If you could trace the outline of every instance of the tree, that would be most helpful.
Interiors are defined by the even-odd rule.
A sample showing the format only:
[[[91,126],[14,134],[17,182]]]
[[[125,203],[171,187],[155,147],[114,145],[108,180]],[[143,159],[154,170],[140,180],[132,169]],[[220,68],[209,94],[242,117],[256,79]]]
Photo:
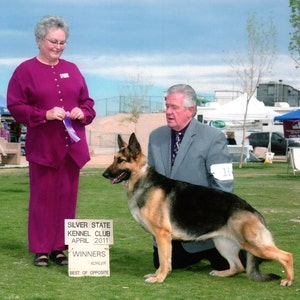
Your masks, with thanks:
[[[244,144],[246,129],[246,124],[249,102],[255,92],[257,87],[261,81],[264,74],[271,72],[276,53],[277,31],[272,19],[271,17],[267,28],[263,21],[257,20],[257,15],[254,13],[248,17],[246,29],[247,31],[247,47],[245,52],[237,48],[229,59],[229,64],[241,85],[242,91],[247,94],[247,98],[243,124],[243,132],[242,149],[240,157],[239,167],[242,167]]]
[[[291,9],[290,22],[293,28],[294,28],[294,32],[290,34],[291,38],[290,37],[289,47],[288,47],[292,58],[296,64],[296,68],[300,66],[300,0],[290,0],[290,4],[289,5]]]
[[[129,112],[130,116],[126,120],[130,122],[137,123],[141,113],[143,112],[143,108],[146,103],[146,99],[151,88],[152,88],[152,84],[148,78],[147,80],[139,70],[136,75],[129,78],[126,82],[124,88],[124,97],[121,97],[124,99],[123,106],[125,110]]]

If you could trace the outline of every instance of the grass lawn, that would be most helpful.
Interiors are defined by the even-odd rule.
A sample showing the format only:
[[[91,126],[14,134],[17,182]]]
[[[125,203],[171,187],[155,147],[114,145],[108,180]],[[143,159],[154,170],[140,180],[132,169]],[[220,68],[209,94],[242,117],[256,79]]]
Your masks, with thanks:
[[[0,169],[0,195],[1,213],[0,226],[1,230],[0,243],[0,299],[24,299],[28,300],[63,299],[68,300],[87,299],[243,299],[300,299],[300,174],[287,173],[286,163],[278,163],[268,164],[257,163],[253,164],[245,164],[241,170],[235,165],[235,192],[264,214],[277,246],[294,254],[295,284],[290,288],[281,287],[278,281],[262,283],[249,281],[244,273],[232,278],[218,278],[209,276],[210,268],[206,262],[202,262],[187,270],[174,270],[162,284],[145,284],[142,276],[155,271],[152,262],[152,238],[131,217],[122,185],[110,185],[108,181],[101,176],[103,170],[86,168],[82,170],[77,215],[78,219],[112,219],[114,226],[114,244],[110,249],[110,277],[69,277],[67,268],[52,265],[47,268],[38,268],[32,265],[33,255],[27,251],[27,241],[28,173],[28,169]],[[264,272],[271,272],[284,276],[284,270],[278,262],[266,262],[261,267]]]

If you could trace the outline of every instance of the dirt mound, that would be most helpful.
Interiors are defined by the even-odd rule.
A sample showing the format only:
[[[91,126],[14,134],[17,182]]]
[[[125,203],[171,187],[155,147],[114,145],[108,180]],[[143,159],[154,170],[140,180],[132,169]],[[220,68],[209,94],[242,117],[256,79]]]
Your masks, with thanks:
[[[126,114],[118,114],[113,116],[109,116],[101,118],[96,118],[91,125],[87,126],[87,131],[90,131],[92,139],[91,144],[95,145],[99,144],[99,137],[101,134],[102,138],[101,143],[104,145],[112,135],[123,134],[125,141],[131,133],[135,132],[145,154],[146,154],[148,142],[149,135],[152,130],[158,127],[166,124],[165,117],[165,113],[153,113],[151,114],[141,114],[140,118],[139,118],[137,123],[131,122],[129,120],[130,115]],[[104,140],[106,136],[107,141]]]
[[[127,141],[131,133],[134,131],[141,145],[144,154],[147,155],[148,141],[150,132],[156,128],[166,124],[165,113],[154,113],[150,114],[141,114],[137,123],[131,122],[129,120],[130,114],[118,114],[111,116],[96,118],[91,124],[86,127],[90,150],[92,159],[87,165],[89,167],[93,166],[100,167],[106,166],[112,162],[113,154],[117,151],[116,138],[117,134],[122,134],[125,141]]]

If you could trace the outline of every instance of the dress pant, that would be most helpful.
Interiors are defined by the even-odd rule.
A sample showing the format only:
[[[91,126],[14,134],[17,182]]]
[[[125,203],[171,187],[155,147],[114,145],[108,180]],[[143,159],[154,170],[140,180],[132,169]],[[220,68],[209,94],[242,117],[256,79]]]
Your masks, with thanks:
[[[64,241],[64,219],[75,219],[77,200],[80,169],[73,159],[68,154],[61,163],[58,169],[30,162],[29,164],[30,186],[30,196],[28,222],[28,233],[29,251],[35,253],[49,253],[54,250],[65,250],[66,248]]]

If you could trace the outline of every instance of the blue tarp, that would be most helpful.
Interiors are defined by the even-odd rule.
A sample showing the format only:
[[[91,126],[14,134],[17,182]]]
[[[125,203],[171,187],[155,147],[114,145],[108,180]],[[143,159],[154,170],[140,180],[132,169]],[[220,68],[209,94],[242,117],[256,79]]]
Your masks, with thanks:
[[[280,121],[291,120],[300,120],[300,109],[298,109],[298,110],[290,112],[286,114],[279,116],[274,117],[275,122],[276,120]]]

